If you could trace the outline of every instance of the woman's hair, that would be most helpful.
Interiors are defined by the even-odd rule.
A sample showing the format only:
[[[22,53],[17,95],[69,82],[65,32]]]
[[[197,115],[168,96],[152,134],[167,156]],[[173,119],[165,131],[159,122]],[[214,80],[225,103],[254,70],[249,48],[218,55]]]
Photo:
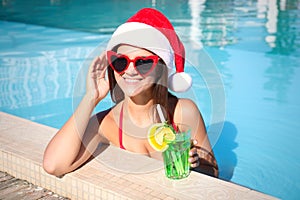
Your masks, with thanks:
[[[160,104],[163,109],[164,115],[169,123],[173,123],[173,115],[177,101],[177,98],[169,92],[167,87],[168,75],[168,70],[166,64],[160,59],[156,67],[156,68],[159,67],[161,69],[159,73],[161,75],[154,85],[153,88],[153,94],[154,105],[159,104]],[[113,102],[117,104],[123,100],[124,100],[124,93],[118,84],[115,78],[113,69],[110,67],[108,67],[108,74],[110,90],[111,97],[113,101]],[[154,108],[154,114],[156,122],[158,122],[159,121],[158,114]],[[118,50],[116,46],[113,50],[114,51]]]

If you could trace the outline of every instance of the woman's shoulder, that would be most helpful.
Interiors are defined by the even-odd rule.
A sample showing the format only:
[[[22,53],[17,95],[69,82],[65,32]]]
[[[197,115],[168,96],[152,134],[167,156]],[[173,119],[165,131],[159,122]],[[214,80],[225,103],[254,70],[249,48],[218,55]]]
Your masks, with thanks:
[[[99,122],[101,125],[101,123],[103,120],[107,121],[107,120],[109,121],[113,119],[114,117],[114,113],[118,113],[115,111],[120,109],[121,108],[117,108],[120,106],[116,105],[114,106],[113,106],[105,110],[98,112],[96,115]]]
[[[99,133],[101,133],[105,138],[109,139],[113,135],[112,133],[117,131],[116,127],[118,127],[118,122],[119,116],[117,116],[117,113],[119,113],[118,107],[114,106],[110,108],[99,112],[96,114],[98,122],[99,128]],[[110,133],[111,135],[107,134]]]
[[[199,119],[200,115],[201,115],[199,110],[197,106],[193,100],[185,98],[181,98],[179,99],[175,109],[174,116],[174,121],[179,122],[184,122],[186,123],[191,120],[195,120]]]
[[[178,102],[176,106],[176,108],[179,107],[177,108],[189,109],[187,108],[191,109],[195,109],[198,110],[198,108],[196,104],[193,100],[186,98],[178,98]]]
[[[176,109],[182,107],[193,108],[197,108],[197,106],[194,101],[188,98],[179,98],[176,96],[170,93],[168,95],[168,102],[170,107],[171,105],[171,108]]]
[[[116,121],[118,120],[120,116],[120,112],[122,108],[123,103],[119,103],[105,110],[101,111],[96,114],[98,121],[100,125],[104,123],[106,124],[115,125]]]

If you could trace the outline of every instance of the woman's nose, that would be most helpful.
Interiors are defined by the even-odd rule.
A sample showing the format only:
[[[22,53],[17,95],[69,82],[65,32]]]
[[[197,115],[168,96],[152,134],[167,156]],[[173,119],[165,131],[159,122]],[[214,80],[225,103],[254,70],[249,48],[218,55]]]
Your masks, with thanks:
[[[127,73],[129,75],[137,75],[138,74],[134,66],[134,62],[130,62],[128,67],[126,71],[124,72]]]

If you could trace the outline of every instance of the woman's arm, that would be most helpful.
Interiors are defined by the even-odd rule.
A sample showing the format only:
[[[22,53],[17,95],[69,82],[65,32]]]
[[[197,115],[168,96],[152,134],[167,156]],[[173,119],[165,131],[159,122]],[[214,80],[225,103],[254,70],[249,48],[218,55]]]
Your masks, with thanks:
[[[174,120],[176,124],[177,122],[189,125],[191,128],[191,133],[193,142],[192,147],[190,153],[190,157],[189,162],[190,160],[192,170],[206,174],[211,176],[218,177],[218,166],[213,152],[207,135],[206,130],[203,119],[200,112],[194,102],[188,99],[180,99],[176,107],[174,115]]]
[[[95,117],[90,118],[92,112],[94,108],[93,102],[92,102],[85,96],[75,112],[60,130],[56,134],[52,139],[48,145],[45,151],[44,155],[43,166],[46,172],[58,176],[69,172],[77,168],[82,164],[89,158],[96,148],[101,139],[97,129],[97,124]]]
[[[100,141],[105,142],[105,139],[99,133],[99,123],[96,116],[91,118],[91,115],[96,105],[107,95],[109,89],[108,82],[104,79],[107,66],[104,53],[101,56],[93,61],[88,72],[86,84],[86,93],[75,112],[70,118],[51,140],[46,149],[44,154],[43,165],[44,169],[49,173],[58,176],[69,172],[77,168],[88,160],[88,159],[96,149]]]

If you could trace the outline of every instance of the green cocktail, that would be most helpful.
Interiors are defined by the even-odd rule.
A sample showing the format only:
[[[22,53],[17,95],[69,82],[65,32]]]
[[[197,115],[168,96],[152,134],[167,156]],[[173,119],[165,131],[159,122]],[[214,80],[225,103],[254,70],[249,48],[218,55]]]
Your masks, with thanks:
[[[171,141],[166,140],[164,141],[168,144],[168,148],[162,153],[164,161],[165,173],[168,178],[173,179],[181,179],[187,177],[190,173],[190,163],[188,162],[190,147],[191,131],[189,127],[185,125],[179,124],[178,123],[177,128],[175,135],[175,140]]]

